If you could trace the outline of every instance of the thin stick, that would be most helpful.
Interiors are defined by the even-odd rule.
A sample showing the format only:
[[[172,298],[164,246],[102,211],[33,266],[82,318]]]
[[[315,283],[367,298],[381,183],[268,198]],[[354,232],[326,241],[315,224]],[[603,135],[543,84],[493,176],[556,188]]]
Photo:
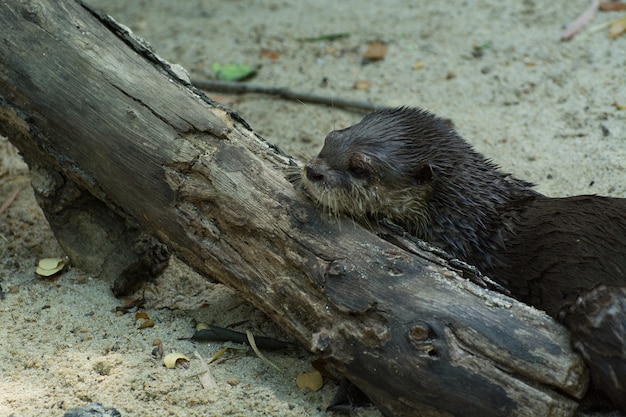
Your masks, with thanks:
[[[609,21],[604,22],[591,27],[586,30],[577,37],[578,41],[586,38],[591,35],[610,27],[613,22]]]
[[[321,104],[333,107],[343,108],[367,111],[372,111],[389,107],[379,104],[342,98],[325,96],[309,93],[294,91],[284,87],[271,87],[249,83],[233,82],[205,79],[193,79],[192,84],[199,88],[215,92],[234,94],[245,94],[254,93],[278,96],[285,99],[311,103]]]
[[[568,26],[561,35],[561,40],[565,41],[569,40],[585,26],[593,20],[598,9],[599,5],[599,0],[593,0],[591,5],[575,20],[571,23]]]

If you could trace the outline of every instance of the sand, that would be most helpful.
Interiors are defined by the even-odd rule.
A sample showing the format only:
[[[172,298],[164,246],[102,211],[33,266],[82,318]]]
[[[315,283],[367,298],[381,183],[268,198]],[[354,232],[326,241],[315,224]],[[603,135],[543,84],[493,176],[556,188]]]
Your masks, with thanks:
[[[626,105],[626,36],[613,40],[607,38],[606,29],[584,33],[568,43],[558,41],[561,30],[589,5],[587,0],[553,0],[440,2],[407,0],[391,0],[383,2],[250,0],[177,2],[161,0],[150,1],[90,0],[147,40],[161,57],[185,67],[194,78],[210,78],[212,63],[243,63],[260,67],[253,83],[394,105],[420,106],[452,120],[461,135],[509,172],[537,184],[537,191],[554,196],[592,193],[626,198],[626,110],[618,107]],[[15,189],[22,189],[15,200],[0,216],[0,284],[5,296],[0,302],[0,416],[62,416],[67,408],[95,402],[114,407],[124,416],[321,416],[337,385],[330,380],[318,393],[296,388],[295,376],[311,369],[312,356],[303,351],[266,354],[282,371],[274,371],[250,353],[227,353],[228,360],[212,367],[219,388],[205,391],[196,376],[200,369],[195,350],[206,359],[216,353],[223,344],[189,342],[195,320],[285,339],[289,337],[253,307],[223,286],[209,283],[176,261],[145,293],[147,314],[157,323],[153,328],[139,329],[133,313],[118,316],[113,309],[122,303],[111,295],[109,283],[73,268],[56,279],[43,280],[33,274],[38,258],[63,255],[32,195],[27,168],[5,138],[0,139],[0,205]],[[327,132],[356,123],[363,115],[338,109],[255,95],[232,97],[216,97],[241,114],[257,132],[289,153],[305,159],[318,151]],[[167,369],[151,355],[157,337],[167,351],[179,351],[192,358],[188,368]],[[363,65],[361,61],[369,41],[383,40],[389,48],[384,60]],[[332,41],[302,42],[299,38],[346,32],[351,36]],[[616,19],[620,14],[599,12],[591,26]],[[381,416],[375,408],[356,411],[359,416]],[[278,60],[260,55],[264,49],[277,53]],[[357,82],[369,82],[369,89],[354,89]]]

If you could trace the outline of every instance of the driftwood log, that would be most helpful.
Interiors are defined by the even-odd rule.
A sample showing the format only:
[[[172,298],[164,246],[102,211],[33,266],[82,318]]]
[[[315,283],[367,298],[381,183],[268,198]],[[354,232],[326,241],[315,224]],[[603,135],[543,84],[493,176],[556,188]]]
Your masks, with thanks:
[[[571,351],[568,333],[547,315],[461,277],[457,268],[403,239],[387,240],[344,219],[341,224],[326,218],[285,179],[284,168],[294,162],[256,134],[238,115],[217,105],[189,83],[182,70],[159,59],[124,28],[75,0],[11,0],[0,3],[0,133],[7,136],[21,151],[31,170],[33,187],[59,241],[76,264],[106,272],[117,271],[129,261],[125,257],[132,238],[145,231],[171,247],[180,258],[202,273],[235,289],[311,351],[327,359],[390,416],[572,416],[587,387],[586,370],[579,356]]]

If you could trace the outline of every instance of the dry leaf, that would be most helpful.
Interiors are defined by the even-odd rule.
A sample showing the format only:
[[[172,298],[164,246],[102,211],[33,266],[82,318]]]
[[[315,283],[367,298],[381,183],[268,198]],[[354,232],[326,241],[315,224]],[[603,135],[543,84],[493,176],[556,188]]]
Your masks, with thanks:
[[[624,16],[611,23],[611,25],[609,29],[608,37],[612,39],[614,39],[623,34],[626,32],[626,16]]]
[[[138,329],[143,329],[153,327],[155,326],[155,322],[151,319],[147,319],[138,326]]]
[[[222,348],[217,352],[209,359],[208,363],[211,363],[215,361],[220,358],[223,354],[229,350],[229,348],[227,347],[223,347],[225,348]]]
[[[195,327],[196,330],[200,330],[209,329],[210,327],[210,325],[209,324],[200,322],[201,323],[197,323]]]
[[[246,330],[246,333],[248,341],[250,345],[250,346],[259,358],[260,359],[268,365],[280,372],[280,368],[277,366],[263,355],[259,350],[256,344],[253,334],[248,330]]]
[[[375,61],[384,59],[387,53],[387,47],[385,43],[381,41],[374,41],[369,44],[368,48],[364,54],[362,59],[369,61]]]
[[[115,311],[119,316],[128,313],[131,309],[136,308],[143,308],[145,304],[145,299],[142,295],[141,297],[137,297],[125,300],[123,306],[116,306]]]
[[[184,355],[184,354],[176,352],[167,355],[163,358],[163,362],[165,366],[169,369],[171,369],[175,368],[178,363],[189,362],[189,358]]]
[[[135,314],[135,321],[137,321],[140,319],[149,319],[149,318],[148,314],[144,311],[140,311]]]
[[[600,2],[599,7],[600,10],[605,11],[621,11],[626,10],[626,3],[621,2],[617,1],[611,1],[607,2]]]
[[[365,80],[357,80],[354,84],[353,88],[356,90],[367,91],[369,91],[371,87],[371,83],[369,81]]]
[[[57,273],[63,269],[66,264],[66,260],[62,258],[45,258],[40,260],[37,267],[35,272],[39,275],[44,277],[48,277],[53,275]]]
[[[279,53],[269,49],[261,49],[259,56],[264,58],[268,58],[272,60],[278,60],[280,56]]]
[[[194,355],[200,359],[200,365],[203,371],[198,375],[200,382],[204,389],[211,389],[217,387],[217,383],[214,377],[211,372],[209,367],[205,361],[199,353],[195,350]]]
[[[307,388],[313,391],[317,391],[322,388],[323,384],[323,380],[322,376],[318,370],[312,371],[300,374],[296,378],[296,384],[300,389]]]

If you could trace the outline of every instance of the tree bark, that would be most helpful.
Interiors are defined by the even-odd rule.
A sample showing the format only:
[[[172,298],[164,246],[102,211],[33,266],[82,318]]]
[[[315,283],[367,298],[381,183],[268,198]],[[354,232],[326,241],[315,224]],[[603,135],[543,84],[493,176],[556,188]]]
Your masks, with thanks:
[[[180,258],[206,275],[235,289],[309,349],[330,361],[390,416],[572,416],[588,384],[586,368],[570,347],[568,333],[548,316],[499,293],[484,289],[460,276],[459,269],[408,241],[397,237],[387,240],[343,218],[340,224],[323,216],[285,177],[285,169],[295,162],[257,135],[238,115],[219,106],[190,84],[181,69],[162,61],[123,27],[76,1],[5,1],[0,4],[0,129],[21,151],[32,172],[34,189],[59,241],[75,263],[114,274],[129,263],[130,241],[144,231],[170,246]]]

